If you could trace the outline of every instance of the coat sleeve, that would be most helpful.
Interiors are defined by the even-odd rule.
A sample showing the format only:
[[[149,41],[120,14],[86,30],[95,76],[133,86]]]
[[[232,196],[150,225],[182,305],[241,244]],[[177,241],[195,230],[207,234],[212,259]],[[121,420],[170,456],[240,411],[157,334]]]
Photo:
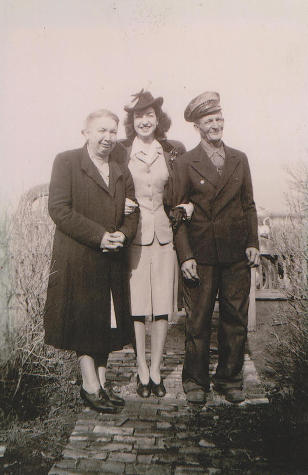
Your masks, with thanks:
[[[73,239],[91,248],[99,249],[103,235],[106,231],[104,227],[75,211],[72,206],[72,163],[68,158],[58,155],[55,160],[53,166],[50,184],[48,206],[49,214],[59,230]]]
[[[139,217],[139,206],[133,213],[124,216],[123,224],[119,229],[126,237],[126,245],[129,245],[133,239],[136,233]],[[125,189],[125,197],[131,200],[136,202],[134,185],[132,177],[130,172],[127,166],[124,167]]]
[[[188,203],[190,200],[190,186],[189,177],[187,171],[187,162],[182,159],[178,159],[174,165],[173,171],[174,175],[173,198],[174,207],[175,206],[182,203]],[[180,265],[185,261],[194,258],[192,250],[189,241],[188,235],[187,222],[181,222],[174,236],[174,241]]]
[[[172,208],[176,205],[174,202],[174,195],[175,179],[174,164],[179,158],[182,155],[186,152],[185,146],[181,142],[172,140],[168,143],[173,146],[176,153],[176,159],[169,158],[169,165],[168,169],[169,173],[169,178],[164,190],[164,195],[163,199],[166,212],[168,216]]]
[[[242,190],[241,197],[243,209],[246,219],[248,230],[248,234],[247,247],[254,247],[259,249],[258,232],[258,228],[257,215],[256,208],[253,196],[253,190],[250,169],[247,157],[245,154],[244,159],[244,181],[242,186]]]

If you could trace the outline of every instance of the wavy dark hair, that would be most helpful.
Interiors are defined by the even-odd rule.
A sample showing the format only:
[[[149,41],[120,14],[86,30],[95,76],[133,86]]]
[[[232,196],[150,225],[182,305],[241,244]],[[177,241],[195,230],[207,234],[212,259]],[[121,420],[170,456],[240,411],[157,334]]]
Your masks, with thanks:
[[[155,104],[152,106],[155,112],[158,122],[157,127],[155,131],[155,139],[166,139],[166,134],[170,128],[171,124],[171,120],[167,113],[166,113],[158,106]],[[136,132],[134,128],[134,111],[127,112],[124,121],[124,125],[127,139],[133,140],[137,136]]]

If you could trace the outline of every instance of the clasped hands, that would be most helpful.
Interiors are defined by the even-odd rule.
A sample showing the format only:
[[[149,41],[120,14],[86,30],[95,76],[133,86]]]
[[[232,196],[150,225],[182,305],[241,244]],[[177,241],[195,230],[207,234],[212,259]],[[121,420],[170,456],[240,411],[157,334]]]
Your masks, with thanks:
[[[122,249],[125,239],[125,235],[120,231],[116,231],[112,233],[110,233],[106,231],[103,236],[100,246],[103,252],[118,251],[121,247]]]

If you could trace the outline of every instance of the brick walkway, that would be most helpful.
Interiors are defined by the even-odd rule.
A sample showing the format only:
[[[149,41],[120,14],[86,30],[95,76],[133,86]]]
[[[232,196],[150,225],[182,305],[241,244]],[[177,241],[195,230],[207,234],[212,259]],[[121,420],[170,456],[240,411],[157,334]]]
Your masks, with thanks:
[[[64,452],[62,460],[55,464],[48,475],[77,474],[145,474],[160,475],[169,474],[178,475],[227,473],[223,468],[227,456],[211,441],[209,429],[219,417],[215,412],[215,407],[231,404],[212,390],[209,396],[207,404],[201,411],[197,412],[187,405],[181,383],[181,374],[184,352],[178,350],[179,342],[175,344],[165,346],[169,349],[164,356],[162,373],[167,391],[166,398],[158,399],[153,396],[145,400],[138,397],[135,392],[136,380],[135,356],[131,349],[113,353],[110,358],[107,376],[118,384],[115,388],[127,400],[124,409],[116,415],[101,415],[87,408],[81,412]],[[244,368],[244,377],[247,400],[238,405],[238,411],[249,406],[264,404],[268,402],[252,361],[246,354]],[[211,359],[211,371],[213,372],[217,363],[217,355],[214,349]],[[240,449],[229,452],[227,459],[240,456]]]

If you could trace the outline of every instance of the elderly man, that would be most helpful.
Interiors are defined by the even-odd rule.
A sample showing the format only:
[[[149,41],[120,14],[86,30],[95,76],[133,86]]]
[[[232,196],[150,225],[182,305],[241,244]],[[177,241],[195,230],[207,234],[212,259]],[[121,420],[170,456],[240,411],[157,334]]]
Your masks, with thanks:
[[[210,388],[209,369],[209,360],[211,321],[217,292],[219,297],[219,319],[218,342],[219,359],[214,380],[214,388],[225,395],[228,401],[238,403],[244,400],[242,372],[247,331],[248,309],[250,285],[250,268],[259,265],[259,260],[256,207],[254,202],[250,172],[246,154],[225,145],[222,141],[224,122],[221,110],[219,93],[213,92],[205,92],[193,99],[188,105],[184,114],[186,120],[193,123],[201,138],[201,142],[192,150],[179,157],[175,165],[176,182],[175,203],[190,202],[194,203],[194,212],[190,223],[182,222],[174,238],[184,280],[184,288],[189,300],[189,306],[186,324],[186,351],[182,375],[183,387],[189,402],[203,405],[206,401],[206,393]]]

